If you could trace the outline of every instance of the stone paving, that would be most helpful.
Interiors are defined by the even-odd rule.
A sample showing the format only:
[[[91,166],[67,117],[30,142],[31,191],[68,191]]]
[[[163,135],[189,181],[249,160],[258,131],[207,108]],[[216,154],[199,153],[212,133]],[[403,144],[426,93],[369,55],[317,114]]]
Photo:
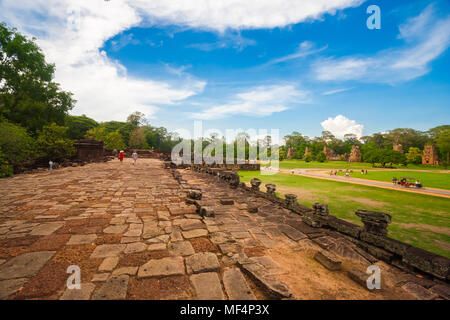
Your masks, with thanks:
[[[18,176],[0,180],[0,299],[258,299],[357,298],[361,299],[416,298],[434,299],[448,294],[446,287],[433,282],[429,285],[410,280],[397,281],[404,272],[398,270],[392,271],[395,281],[380,293],[372,293],[345,275],[346,263],[337,271],[328,270],[313,258],[318,251],[332,248],[344,262],[365,266],[373,262],[368,254],[362,256],[349,241],[333,232],[309,227],[301,221],[301,217],[266,200],[257,199],[241,191],[232,189],[211,176],[185,170],[178,170],[184,180],[180,183],[157,159],[140,159],[135,167],[130,160],[126,159],[122,164],[117,161]],[[321,276],[324,290],[338,283],[350,290],[351,294],[338,297],[342,289],[336,288],[330,296],[324,296],[322,291],[306,291],[298,283],[297,273],[306,277],[317,286],[316,277]],[[202,193],[201,205],[214,213],[214,217],[203,217],[198,214],[196,206],[187,201],[188,190],[196,189]],[[66,283],[70,275],[66,270],[73,264],[81,269],[81,289],[68,289]],[[295,264],[299,261],[306,261],[313,269],[297,270]],[[258,207],[257,213],[248,209]],[[323,254],[321,259],[325,259],[329,254]]]

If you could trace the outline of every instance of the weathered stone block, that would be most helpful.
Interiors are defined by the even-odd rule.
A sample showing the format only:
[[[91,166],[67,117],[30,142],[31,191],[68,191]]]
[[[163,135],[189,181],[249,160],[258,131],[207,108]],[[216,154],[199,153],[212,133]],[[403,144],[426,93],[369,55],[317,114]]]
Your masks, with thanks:
[[[336,271],[341,269],[342,262],[337,258],[337,256],[327,251],[322,250],[315,253],[314,258],[317,261],[329,270]]]
[[[188,273],[196,273],[212,271],[218,270],[220,267],[220,265],[216,255],[210,252],[204,252],[200,253],[197,253],[186,258],[186,267]]]
[[[208,273],[193,274],[190,278],[196,292],[197,298],[200,300],[223,300],[224,296],[218,275],[214,272],[206,272]]]
[[[449,276],[450,266],[450,259],[437,255],[419,248],[414,247],[410,247],[405,253],[402,260],[403,262],[419,269],[420,270],[433,275],[441,279],[445,280]]]

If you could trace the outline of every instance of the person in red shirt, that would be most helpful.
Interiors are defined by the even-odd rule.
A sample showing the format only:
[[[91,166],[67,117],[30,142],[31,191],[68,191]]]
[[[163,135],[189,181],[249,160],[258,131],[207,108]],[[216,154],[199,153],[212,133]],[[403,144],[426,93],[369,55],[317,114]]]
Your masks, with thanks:
[[[123,162],[124,156],[124,152],[125,151],[121,150],[118,157],[121,163]]]

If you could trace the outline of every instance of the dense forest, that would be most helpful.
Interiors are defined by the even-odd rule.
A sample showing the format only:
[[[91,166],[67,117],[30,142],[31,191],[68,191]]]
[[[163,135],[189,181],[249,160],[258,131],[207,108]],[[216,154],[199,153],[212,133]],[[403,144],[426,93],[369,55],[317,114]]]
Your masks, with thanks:
[[[1,55],[0,68],[0,177],[9,176],[38,161],[59,161],[72,156],[75,152],[73,145],[74,140],[85,138],[104,140],[108,149],[139,148],[153,147],[162,150],[170,150],[178,141],[164,128],[153,127],[146,122],[144,114],[137,112],[131,114],[125,122],[112,121],[100,123],[85,116],[74,116],[69,114],[76,102],[70,92],[62,90],[58,83],[54,82],[55,66],[46,62],[43,52],[37,45],[34,39],[29,39],[13,29],[8,27],[4,24],[0,24],[0,51]]]
[[[29,39],[6,25],[0,23],[0,177],[9,176],[38,161],[60,161],[74,155],[73,141],[84,138],[104,141],[107,149],[139,149],[152,148],[162,151],[169,151],[180,142],[180,138],[162,127],[154,127],[149,124],[144,114],[137,112],[131,113],[125,122],[111,121],[100,123],[84,115],[76,116],[68,114],[76,104],[72,93],[65,91],[54,80],[55,66],[46,62],[44,54],[33,39]],[[294,152],[294,158],[303,159],[306,147],[312,152],[306,160],[326,161],[322,150],[325,145],[339,155],[349,154],[352,145],[360,145],[363,161],[374,162],[387,161],[392,163],[418,163],[424,146],[431,143],[436,145],[444,164],[449,164],[450,142],[450,125],[444,125],[423,132],[412,129],[395,129],[385,133],[378,133],[358,139],[353,135],[348,135],[339,140],[329,132],[323,132],[321,137],[310,138],[295,132],[285,137],[285,145],[280,147],[280,158],[285,159],[290,147]],[[254,147],[246,134],[242,133],[237,136],[233,144],[236,158],[238,154],[238,141],[243,139],[245,143],[245,156],[248,157],[250,149]],[[219,139],[214,136],[202,140],[203,149]],[[271,137],[267,136],[259,142],[270,150],[272,144]],[[406,153],[401,153],[392,150],[394,144],[401,144]],[[223,144],[224,152],[227,145]]]

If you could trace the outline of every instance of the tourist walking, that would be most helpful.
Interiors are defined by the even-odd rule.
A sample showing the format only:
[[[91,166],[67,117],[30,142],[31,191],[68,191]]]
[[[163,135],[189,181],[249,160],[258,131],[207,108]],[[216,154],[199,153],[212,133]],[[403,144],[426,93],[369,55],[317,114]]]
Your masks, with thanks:
[[[122,164],[124,157],[124,152],[122,149],[119,154],[119,159]]]
[[[53,169],[53,162],[51,159],[49,162],[49,170],[52,171]]]
[[[133,153],[132,152],[133,165],[135,165],[138,157],[138,155],[135,149]]]

